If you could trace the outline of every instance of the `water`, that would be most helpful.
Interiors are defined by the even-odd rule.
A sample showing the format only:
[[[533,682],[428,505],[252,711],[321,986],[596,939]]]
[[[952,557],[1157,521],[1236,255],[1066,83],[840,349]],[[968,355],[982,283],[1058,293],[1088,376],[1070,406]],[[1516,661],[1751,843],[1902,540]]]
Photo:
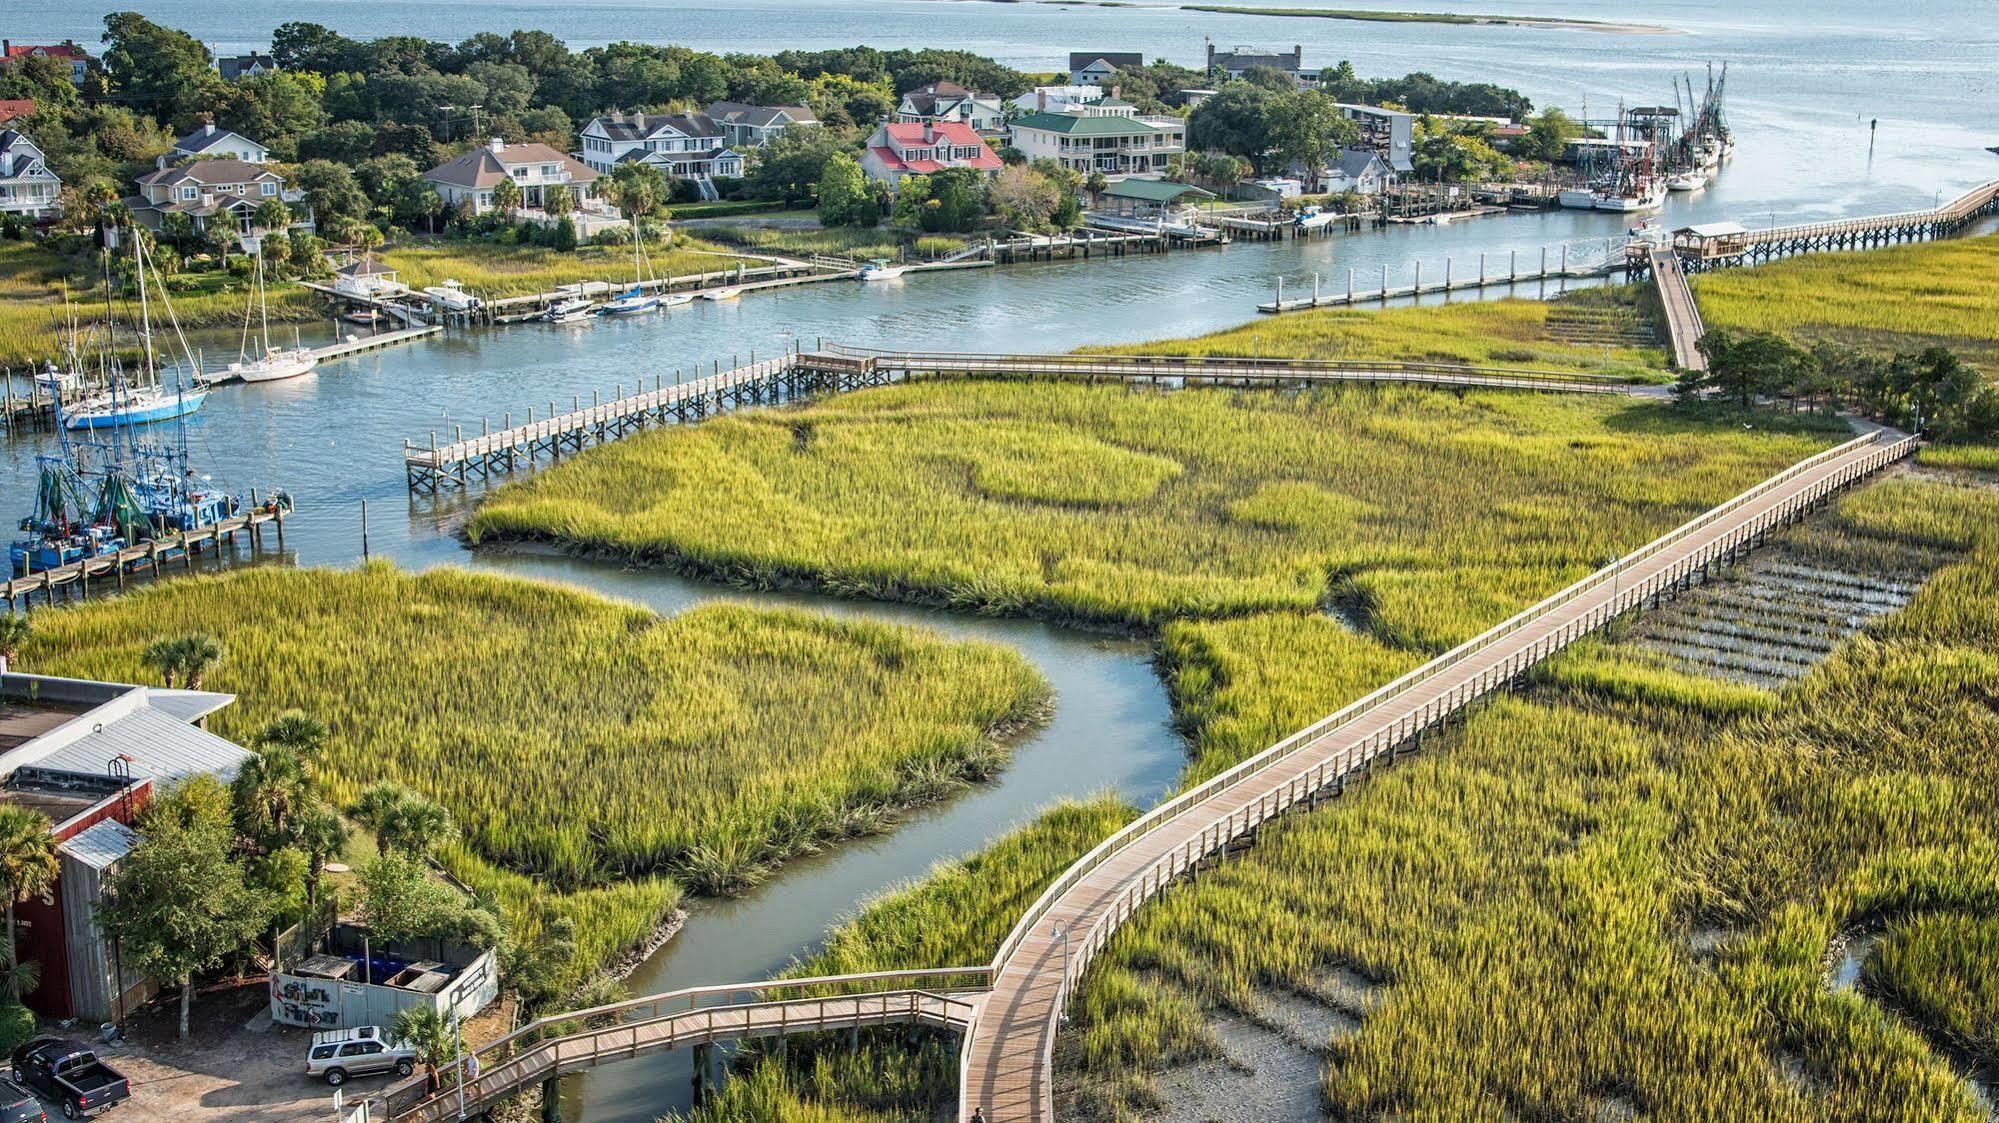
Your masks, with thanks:
[[[279,20],[314,20],[353,35],[412,34],[455,41],[475,30],[547,29],[579,48],[619,38],[747,52],[848,45],[962,46],[1032,70],[1061,69],[1070,48],[1138,50],[1192,64],[1210,35],[1219,43],[1301,44],[1314,66],[1348,58],[1368,76],[1426,70],[1445,78],[1512,84],[1540,102],[1605,116],[1617,102],[1669,101],[1672,78],[1712,60],[1730,62],[1729,110],[1740,142],[1738,155],[1709,192],[1668,201],[1666,226],[1728,217],[1752,226],[1924,206],[1999,173],[1999,105],[1989,60],[1999,56],[1999,35],[1980,0],[1918,0],[1890,7],[1848,0],[1812,4],[1808,18],[1783,0],[1745,0],[1725,7],[1689,0],[1608,8],[1566,0],[1480,0],[1475,10],[1669,24],[1685,33],[1668,36],[1224,16],[1148,7],[1106,9],[938,0],[752,0],[701,8],[633,0],[530,4],[465,0],[318,0],[275,7],[250,0],[155,0],[143,11],[227,51],[263,46]],[[1481,252],[1496,275],[1515,251],[1522,269],[1539,265],[1541,248],[1570,244],[1577,260],[1604,253],[1630,222],[1617,216],[1563,212],[1156,256],[954,272],[876,285],[817,285],[678,309],[656,317],[558,328],[532,324],[468,333],[334,362],[297,382],[220,389],[187,429],[195,460],[234,488],[286,486],[300,499],[286,541],[303,564],[350,564],[362,554],[361,501],[367,500],[367,550],[415,569],[445,563],[567,581],[672,612],[724,593],[711,586],[589,562],[528,554],[465,552],[452,535],[470,498],[410,499],[402,482],[401,443],[526,413],[719,360],[726,364],[822,337],[852,344],[972,350],[1052,350],[1193,334],[1250,320],[1282,275],[1290,295],[1308,292],[1316,272],[1332,292],[1355,270],[1358,288],[1407,283],[1419,259],[1427,279],[1475,274]],[[1179,766],[1182,752],[1144,646],[1019,622],[963,618],[910,608],[776,596],[831,611],[906,621],[1011,644],[1033,659],[1060,692],[1054,723],[1022,743],[1000,780],[910,817],[892,833],[790,865],[755,895],[701,905],[689,926],[632,979],[635,991],[762,977],[812,949],[830,925],[868,895],[920,875],[932,862],[970,851],[1054,798],[1112,788],[1142,804],[1158,798]],[[567,1083],[565,1119],[638,1123],[686,1100],[686,1059],[664,1058],[609,1068]],[[98,39],[103,14],[128,3],[47,5],[9,31],[16,40]],[[9,521],[31,505],[34,454],[54,441],[36,434],[0,441],[0,517]],[[211,356],[234,353],[234,339],[212,334],[202,342]],[[331,338],[332,325],[304,329],[309,343]],[[1882,123],[1870,153],[1868,119]]]

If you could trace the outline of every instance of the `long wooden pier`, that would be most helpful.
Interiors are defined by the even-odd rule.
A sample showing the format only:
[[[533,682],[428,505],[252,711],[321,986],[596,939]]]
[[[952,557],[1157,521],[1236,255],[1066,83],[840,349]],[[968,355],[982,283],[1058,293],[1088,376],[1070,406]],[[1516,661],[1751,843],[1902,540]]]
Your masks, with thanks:
[[[1274,314],[1330,307],[1341,307],[1488,288],[1603,278],[1631,268],[1629,261],[1616,260],[1590,265],[1571,265],[1568,244],[1560,245],[1554,266],[1550,264],[1548,247],[1542,247],[1537,265],[1521,270],[1518,251],[1509,251],[1504,273],[1488,269],[1488,254],[1479,254],[1476,273],[1457,271],[1455,258],[1446,257],[1441,278],[1425,282],[1422,261],[1414,262],[1412,282],[1404,285],[1391,285],[1388,265],[1382,267],[1378,286],[1372,289],[1356,289],[1357,272],[1349,268],[1344,289],[1325,286],[1315,273],[1310,296],[1285,298],[1283,278],[1278,278],[1275,300],[1258,304],[1258,312]]]
[[[71,586],[87,597],[95,580],[100,587],[108,582],[122,592],[129,577],[142,573],[165,575],[176,560],[191,572],[195,557],[205,546],[217,548],[243,534],[248,536],[254,550],[262,547],[264,525],[272,524],[280,551],[284,548],[284,521],[288,513],[277,505],[255,505],[249,510],[212,524],[141,541],[116,551],[42,571],[9,577],[0,587],[8,612],[14,611],[16,599],[31,603],[33,593],[42,592],[50,604],[55,603],[56,589]]]
[[[434,431],[425,445],[404,441],[406,483],[412,494],[433,495],[529,468],[659,425],[693,422],[738,408],[774,404],[925,377],[1014,377],[1159,383],[1173,385],[1297,386],[1327,383],[1386,383],[1460,389],[1504,389],[1572,393],[1656,395],[1660,391],[1599,375],[1530,369],[1427,363],[1139,355],[1014,355],[877,350],[822,343],[813,351],[800,351],[691,379],[655,377],[654,387],[626,394],[620,386],[612,398],[558,413],[553,403],[539,419],[530,407],[527,423],[515,425],[508,413],[497,430],[486,420],[477,435],[466,436],[461,425],[442,444]]]
[[[1706,330],[1697,302],[1677,251],[1668,246],[1654,244],[1650,247],[1648,258],[1652,276],[1661,300],[1675,366],[1684,371],[1704,371],[1708,369],[1707,358],[1698,345]]]
[[[1935,208],[1848,219],[1784,225],[1752,230],[1729,224],[1711,224],[1675,231],[1673,243],[1687,271],[1694,272],[1751,264],[1806,253],[1845,251],[1899,243],[1942,239],[1953,236],[1986,215],[1999,214],[1999,180],[1989,181]],[[1631,252],[1634,261],[1651,256],[1644,247],[1633,245]]]
[[[978,1109],[989,1123],[1045,1123],[1053,1119],[1053,1045],[1062,1012],[1091,961],[1142,904],[1281,814],[1340,793],[1380,765],[1420,747],[1431,731],[1446,729],[1482,700],[1515,687],[1538,665],[1627,612],[1658,604],[1715,573],[1851,485],[1915,452],[1916,438],[1880,431],[1805,459],[1224,772],[1163,802],[1107,838],[1068,868],[1025,910],[988,964],[879,974],[698,988],[544,1018],[477,1051],[479,1076],[467,1082],[466,1114],[555,1075],[684,1045],[696,1047],[698,1081],[710,1068],[700,1051],[716,1040],[896,1023],[934,1026],[960,1034],[959,1119]],[[453,1091],[420,1103],[420,1080],[391,1089],[387,1104],[390,1123],[440,1123],[458,1113]],[[790,988],[808,988],[806,997],[785,997]]]

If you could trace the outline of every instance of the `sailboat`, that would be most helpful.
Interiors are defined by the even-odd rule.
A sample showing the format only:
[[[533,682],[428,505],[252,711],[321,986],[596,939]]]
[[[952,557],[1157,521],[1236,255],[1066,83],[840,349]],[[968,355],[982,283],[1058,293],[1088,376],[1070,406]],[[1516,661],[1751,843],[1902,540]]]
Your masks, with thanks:
[[[164,385],[159,373],[150,316],[151,305],[148,294],[148,261],[142,241],[135,228],[131,232],[141,310],[141,333],[144,346],[143,371],[137,384],[128,386],[115,368],[111,371],[108,391],[85,400],[65,420],[66,427],[76,429],[99,429],[157,422],[183,417],[198,410],[207,397],[207,390],[188,391],[178,371],[171,391]],[[182,334],[155,265],[151,274],[159,285],[160,300],[180,345],[190,371],[200,367]]]
[[[238,361],[228,364],[225,375],[249,383],[281,380],[300,376],[312,370],[315,362],[314,351],[295,344],[293,348],[283,349],[273,346],[270,337],[260,242],[255,249],[254,289],[250,306],[246,306],[244,333]],[[258,315],[260,352],[252,359],[252,338],[249,328],[249,312],[253,306]]]
[[[643,238],[635,218],[632,227],[632,242],[634,250],[634,279],[631,287],[618,296],[608,301],[596,310],[600,316],[624,316],[656,311],[662,306],[659,297],[645,293],[644,284],[648,279],[644,261]]]

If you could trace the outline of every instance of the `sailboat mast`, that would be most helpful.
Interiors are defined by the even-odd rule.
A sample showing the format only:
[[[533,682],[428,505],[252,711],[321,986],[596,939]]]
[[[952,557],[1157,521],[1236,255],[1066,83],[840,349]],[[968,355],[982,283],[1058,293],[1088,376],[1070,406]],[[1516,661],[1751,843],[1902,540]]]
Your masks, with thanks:
[[[268,356],[271,350],[268,326],[268,317],[261,249],[261,238],[259,238],[255,258],[256,281],[259,305],[259,311],[264,355]]]

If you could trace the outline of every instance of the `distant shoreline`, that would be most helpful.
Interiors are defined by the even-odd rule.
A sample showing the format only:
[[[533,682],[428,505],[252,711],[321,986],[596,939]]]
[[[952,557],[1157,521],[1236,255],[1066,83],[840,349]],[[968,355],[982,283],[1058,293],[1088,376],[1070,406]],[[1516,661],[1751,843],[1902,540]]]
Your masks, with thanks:
[[[1264,8],[1224,5],[1184,4],[1182,10],[1226,14],[1386,22],[1403,22],[1482,26],[1502,26],[1507,25],[1556,29],[1570,29],[1622,34],[1681,34],[1677,29],[1658,25],[1623,23],[1560,17],[1512,16],[1439,12],[1345,9]]]

